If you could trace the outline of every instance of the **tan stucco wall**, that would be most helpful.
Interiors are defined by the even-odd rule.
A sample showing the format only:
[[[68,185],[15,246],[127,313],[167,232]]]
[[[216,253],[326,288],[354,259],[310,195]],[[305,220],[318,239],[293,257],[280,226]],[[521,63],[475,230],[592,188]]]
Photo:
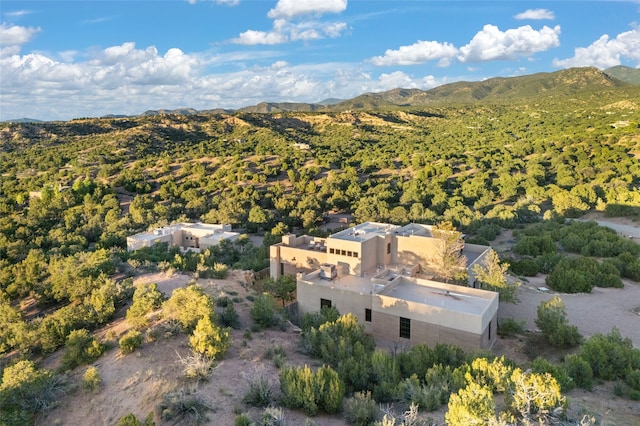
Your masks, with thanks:
[[[438,252],[438,246],[439,240],[434,238],[430,238],[414,235],[408,236],[396,235],[397,245],[397,250],[396,263],[400,264],[411,265],[420,264],[424,268],[428,269],[432,267],[436,253]]]

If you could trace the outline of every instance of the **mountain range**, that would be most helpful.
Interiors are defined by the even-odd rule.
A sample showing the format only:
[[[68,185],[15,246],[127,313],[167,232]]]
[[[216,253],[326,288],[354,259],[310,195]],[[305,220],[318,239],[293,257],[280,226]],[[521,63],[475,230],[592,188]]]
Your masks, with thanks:
[[[383,92],[363,94],[348,100],[329,99],[316,103],[272,102],[262,102],[258,104],[237,109],[226,109],[196,110],[192,108],[149,110],[139,115],[146,116],[164,114],[175,114],[180,115],[230,113],[238,112],[261,113],[301,112],[393,109],[423,107],[447,104],[462,104],[483,102],[504,103],[516,100],[533,99],[544,97],[570,97],[582,93],[596,92],[607,89],[622,89],[640,86],[640,69],[623,66],[616,66],[602,71],[593,67],[572,68],[548,73],[539,73],[514,77],[498,77],[480,81],[470,82],[462,81],[443,85],[427,90],[398,88]],[[24,118],[10,121],[19,122],[36,122],[40,120]],[[113,114],[104,118],[126,117]]]

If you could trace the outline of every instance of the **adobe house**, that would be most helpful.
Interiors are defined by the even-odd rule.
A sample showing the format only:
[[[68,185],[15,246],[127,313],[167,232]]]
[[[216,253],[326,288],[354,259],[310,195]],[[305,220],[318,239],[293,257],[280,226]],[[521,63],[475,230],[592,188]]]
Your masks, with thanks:
[[[496,340],[498,299],[497,293],[473,288],[474,279],[472,266],[483,259],[490,250],[487,246],[465,244],[462,253],[466,258],[470,287],[436,282],[432,273],[440,240],[432,235],[432,226],[417,224],[402,226],[371,222],[367,222],[323,238],[289,235],[282,236],[282,242],[270,247],[270,274],[275,280],[282,274],[297,276],[297,298],[299,315],[318,310],[325,306],[334,306],[342,313],[350,312],[357,316],[368,332],[380,338],[409,344],[426,343],[432,347],[437,343],[452,343],[467,349],[491,347]]]
[[[241,234],[231,231],[231,225],[198,223],[177,223],[170,226],[154,229],[150,231],[137,234],[127,237],[127,251],[133,251],[145,247],[151,247],[157,243],[165,242],[172,246],[178,246],[185,250],[190,250],[199,251],[218,244],[221,240],[225,239],[231,241],[235,241]]]

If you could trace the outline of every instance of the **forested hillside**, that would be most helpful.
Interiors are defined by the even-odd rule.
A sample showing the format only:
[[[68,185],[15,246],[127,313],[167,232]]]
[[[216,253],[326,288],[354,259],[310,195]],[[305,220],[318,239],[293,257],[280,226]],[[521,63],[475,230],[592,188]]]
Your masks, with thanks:
[[[0,354],[46,354],[64,345],[70,331],[82,328],[93,329],[106,322],[134,291],[124,278],[139,268],[173,268],[211,277],[228,268],[260,270],[268,265],[266,246],[288,231],[322,234],[319,226],[329,212],[351,213],[357,222],[374,221],[397,223],[450,221],[474,242],[489,244],[501,230],[545,219],[577,217],[594,208],[611,216],[640,216],[640,87],[615,82],[594,86],[583,83],[593,77],[588,69],[560,86],[538,75],[530,95],[516,97],[509,93],[509,81],[488,82],[454,103],[361,110],[259,113],[255,112],[164,114],[119,118],[85,118],[64,122],[0,124]],[[163,250],[134,254],[126,253],[126,235],[177,221],[199,221],[227,223],[251,233],[266,233],[265,246],[255,247],[245,237],[238,243],[193,256]]]

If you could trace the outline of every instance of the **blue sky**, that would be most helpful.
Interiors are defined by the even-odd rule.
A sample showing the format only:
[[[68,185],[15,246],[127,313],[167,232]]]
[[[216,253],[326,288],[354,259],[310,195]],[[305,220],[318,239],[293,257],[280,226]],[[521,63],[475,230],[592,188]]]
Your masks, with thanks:
[[[4,1],[0,1],[0,120],[26,117],[47,120],[60,120],[116,114],[139,114],[149,109],[170,109],[188,107],[197,109],[238,108],[265,101],[318,102],[328,98],[350,98],[366,92],[379,92],[399,87],[427,89],[455,81],[476,81],[498,76],[510,76],[553,71],[576,66],[593,66],[603,69],[617,65],[640,67],[640,1],[429,1],[341,0],[39,1]]]

